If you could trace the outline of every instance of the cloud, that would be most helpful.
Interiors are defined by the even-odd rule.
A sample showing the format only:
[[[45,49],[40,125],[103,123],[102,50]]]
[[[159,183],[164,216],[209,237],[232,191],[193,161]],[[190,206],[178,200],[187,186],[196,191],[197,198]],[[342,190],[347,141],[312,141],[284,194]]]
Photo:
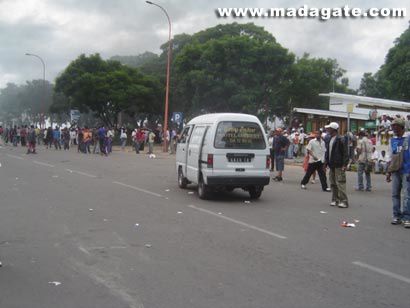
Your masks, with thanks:
[[[105,59],[115,55],[134,55],[147,51],[159,52],[159,47],[168,40],[168,24],[165,16],[158,7],[146,4],[144,0],[57,0],[0,0],[0,38],[2,43],[0,49],[0,89],[8,82],[23,83],[27,80],[36,79],[42,76],[41,66],[37,59],[24,56],[25,51],[38,54],[45,60],[47,68],[47,79],[52,81],[73,60],[83,53],[88,54],[99,52]],[[263,27],[274,35],[280,44],[300,57],[305,51],[314,57],[335,58],[346,71],[352,86],[357,87],[364,72],[375,72],[383,64],[386,53],[393,46],[393,42],[408,26],[407,19],[342,19],[323,22],[313,19],[250,19],[216,18],[215,9],[219,7],[299,7],[306,3],[309,7],[343,7],[345,2],[311,1],[276,1],[260,0],[256,1],[212,0],[208,1],[180,0],[156,0],[155,2],[166,8],[172,20],[173,34],[187,33],[191,34],[220,23],[237,22],[252,22]],[[410,13],[407,1],[365,1],[354,1],[355,6],[363,8],[376,7],[406,7]]]

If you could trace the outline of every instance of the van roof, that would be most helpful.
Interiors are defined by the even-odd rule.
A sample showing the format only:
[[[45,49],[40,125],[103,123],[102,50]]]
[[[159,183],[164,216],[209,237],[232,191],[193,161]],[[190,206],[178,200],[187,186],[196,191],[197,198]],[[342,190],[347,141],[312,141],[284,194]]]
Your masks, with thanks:
[[[194,124],[198,124],[202,123],[211,124],[221,121],[248,121],[255,122],[259,123],[259,119],[256,116],[248,114],[238,113],[214,113],[210,114],[207,114],[195,117],[192,120],[188,122],[188,125]]]

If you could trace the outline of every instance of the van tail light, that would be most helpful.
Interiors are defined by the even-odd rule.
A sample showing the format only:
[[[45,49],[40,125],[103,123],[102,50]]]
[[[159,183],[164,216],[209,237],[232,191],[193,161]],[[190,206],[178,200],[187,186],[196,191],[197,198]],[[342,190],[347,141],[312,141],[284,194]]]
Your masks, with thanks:
[[[266,169],[270,169],[270,164],[271,162],[270,155],[267,155],[266,158]]]
[[[207,167],[209,168],[213,168],[213,154],[208,154],[207,157]]]

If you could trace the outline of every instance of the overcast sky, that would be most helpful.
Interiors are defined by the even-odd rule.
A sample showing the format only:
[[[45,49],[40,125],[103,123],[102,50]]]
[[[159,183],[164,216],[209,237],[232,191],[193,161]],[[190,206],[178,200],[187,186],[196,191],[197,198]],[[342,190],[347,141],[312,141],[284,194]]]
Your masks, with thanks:
[[[253,22],[273,34],[281,45],[300,57],[305,52],[315,57],[335,58],[347,72],[351,87],[358,88],[363,72],[376,72],[383,63],[386,53],[393,45],[394,39],[407,29],[410,12],[410,1],[402,0],[368,1],[364,0],[348,1],[281,1],[269,0],[249,1],[211,0],[205,1],[183,0],[156,0],[155,2],[167,9],[173,24],[173,34],[186,33],[190,34],[221,23],[238,22],[242,23]],[[159,46],[168,40],[168,26],[166,18],[159,8],[147,4],[142,0],[0,0],[0,89],[10,82],[21,84],[28,80],[42,78],[42,67],[40,61],[33,57],[24,56],[26,52],[39,55],[46,61],[46,79],[54,82],[56,76],[73,60],[81,54],[100,53],[104,59],[116,55],[136,55],[146,51],[159,52]],[[335,19],[322,22],[317,19],[284,19],[218,18],[214,11],[219,7],[258,7],[262,8],[281,7],[285,8],[292,7],[297,8],[305,4],[311,7],[340,7],[345,5],[367,9],[371,7],[382,8],[406,8],[407,14],[406,18],[342,19]]]

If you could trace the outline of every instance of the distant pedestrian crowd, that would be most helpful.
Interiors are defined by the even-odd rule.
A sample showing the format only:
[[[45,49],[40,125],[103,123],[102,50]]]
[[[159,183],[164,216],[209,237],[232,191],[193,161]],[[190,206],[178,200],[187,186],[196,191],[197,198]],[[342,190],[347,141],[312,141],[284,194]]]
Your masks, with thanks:
[[[154,154],[154,144],[158,144],[166,139],[169,152],[175,155],[178,136],[175,129],[170,129],[167,134],[163,135],[159,129],[153,130],[142,127],[138,127],[133,130],[122,127],[115,129],[101,125],[97,127],[62,127],[56,126],[45,129],[40,129],[39,127],[25,125],[2,128],[0,125],[0,140],[7,145],[28,147],[28,153],[36,153],[35,147],[43,144],[46,149],[64,150],[66,151],[76,147],[78,153],[91,154],[98,154],[108,156],[112,151],[114,140],[116,136],[118,144],[124,152],[126,145],[131,145],[137,154],[147,148],[147,154]]]

